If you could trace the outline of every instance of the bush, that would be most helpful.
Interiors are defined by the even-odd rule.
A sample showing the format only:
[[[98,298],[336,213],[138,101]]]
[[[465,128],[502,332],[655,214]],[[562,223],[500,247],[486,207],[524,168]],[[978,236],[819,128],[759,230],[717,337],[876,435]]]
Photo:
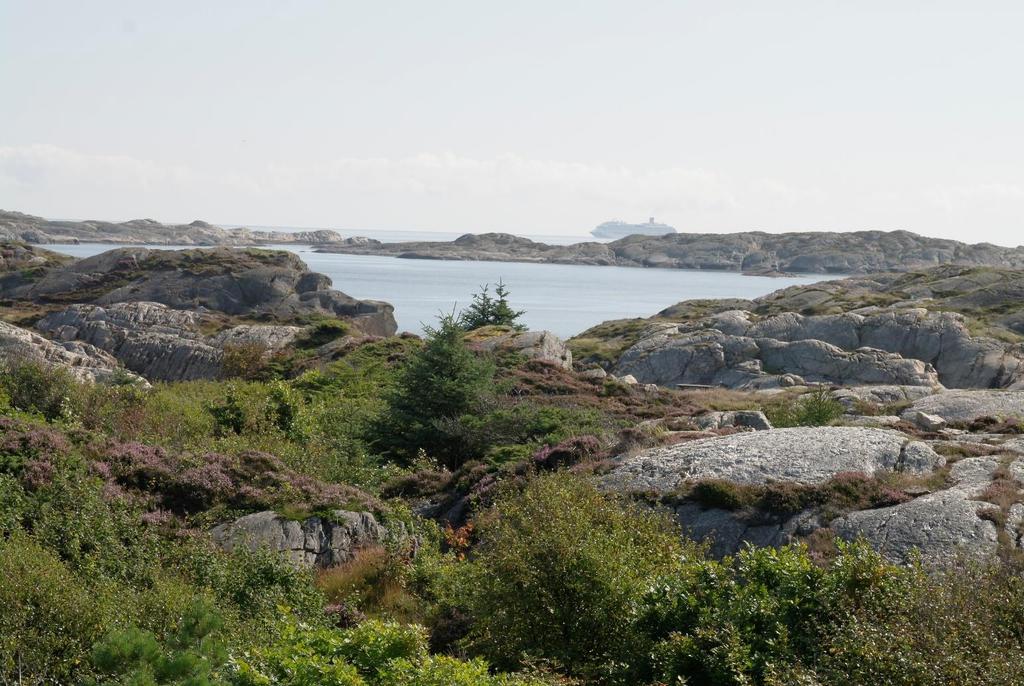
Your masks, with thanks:
[[[456,426],[450,428],[470,450],[475,455],[482,455],[490,448],[503,445],[528,445],[538,448],[544,444],[553,445],[572,438],[587,434],[600,434],[605,432],[606,419],[598,412],[593,410],[544,405],[524,400],[514,404],[460,417]]]
[[[466,661],[446,656],[432,656],[427,653],[425,629],[419,626],[369,620],[349,629],[313,628],[292,621],[285,622],[280,632],[280,640],[271,647],[258,649],[235,661],[234,683],[238,686],[541,686],[543,681],[509,675],[491,675],[487,664],[480,660]]]
[[[227,379],[238,378],[248,380],[255,380],[261,378],[265,373],[268,363],[268,350],[264,344],[256,342],[225,345],[221,362],[222,377]]]
[[[73,418],[75,414],[75,402],[79,389],[79,384],[68,371],[55,367],[49,367],[37,362],[22,361],[6,364],[0,371],[0,388],[4,391],[8,403],[13,409],[32,414],[38,414],[48,421],[54,421]]]
[[[101,634],[108,619],[110,604],[106,594],[87,588],[55,554],[21,531],[6,540],[0,538],[0,674],[1,683],[75,683],[90,647]]]
[[[688,494],[688,498],[693,500],[707,508],[719,508],[729,510],[737,510],[749,506],[753,500],[750,488],[723,479],[709,479],[694,483]]]
[[[319,573],[317,579],[317,585],[324,593],[330,603],[376,617],[388,617],[392,619],[412,620],[417,618],[420,613],[419,601],[405,589],[405,580],[407,561],[395,553],[381,547],[371,547],[357,551],[352,560]]]
[[[824,426],[830,424],[843,415],[844,407],[833,397],[828,387],[820,386],[792,401],[768,405],[763,408],[765,413],[772,425],[778,428],[801,426]]]
[[[426,634],[422,628],[370,620],[350,629],[313,628],[288,619],[280,630],[280,639],[272,646],[254,651],[251,656],[237,661],[238,684],[257,686],[354,686],[375,682],[394,660],[403,659],[418,662],[426,656]]]
[[[551,470],[568,467],[584,462],[596,459],[602,451],[601,442],[593,436],[577,436],[563,441],[553,446],[545,445],[533,455],[533,462],[538,469]]]
[[[352,329],[346,322],[335,319],[326,319],[314,323],[305,330],[296,341],[296,346],[301,349],[314,349],[348,335]]]
[[[612,502],[583,480],[564,473],[536,477],[523,492],[507,492],[481,521],[480,542],[471,560],[456,568],[447,601],[463,608],[473,621],[466,645],[504,668],[515,668],[530,660],[556,663],[575,675],[594,677],[634,672],[643,648],[637,630],[641,598],[650,582],[673,567],[682,552],[679,533],[658,516]]]
[[[212,595],[233,609],[248,635],[258,639],[265,639],[275,627],[280,607],[288,607],[299,620],[322,617],[324,598],[315,586],[312,572],[295,566],[282,556],[263,548],[252,550],[240,545],[227,554],[201,545],[180,551],[177,564],[196,587],[209,589]]]

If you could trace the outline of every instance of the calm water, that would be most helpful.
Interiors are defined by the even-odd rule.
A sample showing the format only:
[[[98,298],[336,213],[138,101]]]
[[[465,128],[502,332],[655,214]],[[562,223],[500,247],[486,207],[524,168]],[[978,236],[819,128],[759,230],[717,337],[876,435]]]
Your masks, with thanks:
[[[510,291],[513,306],[526,311],[523,321],[532,329],[546,329],[566,338],[608,319],[649,316],[683,299],[732,297],[751,298],[791,285],[809,283],[836,276],[771,277],[745,276],[735,273],[681,270],[491,262],[414,260],[385,257],[316,253],[307,247],[275,246],[297,252],[312,270],[329,275],[336,288],[356,298],[383,300],[394,304],[399,330],[421,332],[423,323],[431,324],[439,313],[465,307],[482,284],[503,281]],[[87,257],[119,246],[80,243],[76,245],[49,245],[44,247],[78,257]]]

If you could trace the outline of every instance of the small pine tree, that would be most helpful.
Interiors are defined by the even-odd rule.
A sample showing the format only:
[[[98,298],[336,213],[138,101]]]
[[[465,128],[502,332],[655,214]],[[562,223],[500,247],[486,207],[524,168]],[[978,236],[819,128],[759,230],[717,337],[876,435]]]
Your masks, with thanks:
[[[426,327],[427,336],[423,347],[411,357],[399,375],[394,389],[387,394],[388,409],[374,431],[379,445],[396,456],[412,460],[420,450],[452,467],[457,466],[464,457],[465,446],[452,429],[459,417],[471,411],[490,390],[494,372],[493,362],[479,357],[466,347],[461,318],[452,314],[440,316],[438,328]]]
[[[176,633],[161,644],[153,633],[133,627],[113,632],[93,647],[92,662],[99,672],[109,676],[101,683],[132,685],[220,686],[226,682],[216,676],[216,671],[226,664],[227,655],[215,635],[222,625],[220,618],[203,603],[197,602],[186,613]]]
[[[490,283],[482,286],[480,292],[473,295],[473,302],[461,315],[463,329],[468,331],[491,325],[508,326],[516,330],[523,330],[527,328],[518,321],[525,311],[512,309],[509,303],[509,291],[500,279],[495,289],[496,298],[491,297],[489,291]]]

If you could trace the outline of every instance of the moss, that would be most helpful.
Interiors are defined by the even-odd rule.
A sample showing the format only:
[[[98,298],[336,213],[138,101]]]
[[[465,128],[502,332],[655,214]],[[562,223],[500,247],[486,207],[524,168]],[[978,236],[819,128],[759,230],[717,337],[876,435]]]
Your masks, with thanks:
[[[296,338],[295,345],[300,349],[305,350],[317,348],[347,335],[351,332],[351,326],[346,322],[336,319],[329,319],[325,318],[311,325]]]
[[[888,506],[908,501],[912,498],[904,489],[916,484],[909,480],[877,478],[854,472],[839,473],[822,484],[808,485],[786,482],[771,483],[766,485],[745,485],[717,479],[699,481],[685,486],[668,500],[696,502],[704,507],[737,511],[744,510],[770,515],[792,515],[809,508],[814,508],[824,513],[830,519],[851,511]]]
[[[617,361],[624,351],[640,340],[643,332],[654,320],[636,318],[609,321],[590,328],[565,342],[573,354],[574,359],[582,363],[595,362],[606,367]]]

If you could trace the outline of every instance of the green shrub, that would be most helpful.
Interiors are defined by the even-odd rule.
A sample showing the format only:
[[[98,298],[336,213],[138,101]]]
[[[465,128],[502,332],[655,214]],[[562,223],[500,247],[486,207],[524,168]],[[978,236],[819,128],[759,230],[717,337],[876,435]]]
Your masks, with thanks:
[[[229,379],[238,378],[248,380],[255,380],[263,377],[268,365],[268,350],[264,344],[257,342],[228,345],[224,347],[221,363],[222,374],[224,378]]]
[[[27,361],[7,363],[0,367],[0,385],[11,408],[31,414],[38,414],[48,421],[53,421],[75,418],[75,403],[79,389],[79,384],[69,372],[57,367],[49,367],[37,362]]]
[[[180,551],[176,563],[196,586],[209,589],[214,596],[234,608],[239,620],[245,623],[248,632],[255,637],[264,637],[272,631],[279,613],[278,607],[288,607],[297,618],[304,620],[322,616],[324,597],[315,586],[312,572],[297,567],[280,555],[265,549],[250,550],[244,546],[238,546],[226,554],[209,547],[197,545]]]
[[[752,504],[752,495],[749,488],[737,484],[726,480],[718,479],[710,479],[695,483],[687,494],[689,498],[708,508],[719,508],[729,510],[737,510]]]
[[[679,533],[659,516],[612,502],[583,480],[562,473],[535,478],[523,492],[508,491],[481,521],[480,541],[471,560],[456,568],[446,600],[465,609],[472,622],[467,645],[502,667],[515,668],[528,661],[544,661],[562,666],[572,674],[591,677],[635,673],[644,647],[637,630],[641,598],[650,582],[673,567],[682,552]]]
[[[43,540],[74,570],[85,575],[115,580],[135,580],[148,582],[155,569],[151,562],[157,555],[158,542],[154,532],[143,525],[139,518],[140,513],[122,500],[105,498],[102,483],[97,479],[88,477],[77,468],[61,468],[54,474],[52,483],[36,496],[40,504],[32,520],[32,531],[39,540]]]
[[[0,538],[9,535],[18,528],[24,517],[28,514],[29,500],[20,482],[13,475],[0,473]]]
[[[496,449],[522,446],[519,452],[525,454],[544,445],[555,445],[567,439],[583,435],[603,435],[610,423],[598,410],[571,408],[537,404],[527,399],[510,405],[459,417],[457,421],[447,425],[450,434],[466,447],[467,454],[474,457],[481,457]]]
[[[426,655],[426,634],[422,627],[369,620],[351,629],[344,630],[310,627],[288,619],[280,629],[280,640],[270,647],[255,650],[251,656],[237,661],[238,683],[247,685],[318,686],[322,684],[345,686],[378,682],[378,678],[389,668],[393,660],[404,659],[419,663]]]
[[[90,589],[78,579],[56,555],[23,532],[17,532],[8,539],[0,538],[0,662],[0,683],[75,683],[82,670],[89,648],[100,635],[109,619],[111,605],[109,596],[97,588]]]
[[[314,349],[350,334],[351,328],[346,322],[335,319],[326,319],[317,322],[308,327],[296,340],[296,346],[301,349]]]
[[[843,415],[844,407],[832,395],[828,387],[820,386],[794,400],[766,405],[763,409],[770,422],[777,428],[801,426],[824,426],[830,424]]]

